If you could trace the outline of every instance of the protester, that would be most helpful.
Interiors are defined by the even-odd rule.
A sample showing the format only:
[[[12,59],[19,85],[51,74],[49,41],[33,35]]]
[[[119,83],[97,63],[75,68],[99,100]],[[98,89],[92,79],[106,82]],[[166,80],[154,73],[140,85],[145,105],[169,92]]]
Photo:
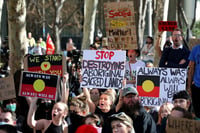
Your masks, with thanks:
[[[145,67],[145,63],[143,61],[139,60],[137,60],[137,57],[141,56],[140,55],[140,51],[136,49],[130,49],[132,50],[128,50],[128,55],[129,61],[126,62],[125,75],[126,81],[127,79],[126,84],[126,86],[129,87],[135,87],[136,79],[136,73],[137,67]]]
[[[157,133],[161,133],[165,132],[166,126],[167,117],[171,114],[172,109],[174,106],[172,103],[168,102],[163,104],[160,106],[160,108],[158,113],[159,117],[158,115],[157,129]]]
[[[96,88],[92,88],[92,90],[91,88],[89,92],[90,92],[91,99],[96,106],[98,106],[100,94],[100,90]]]
[[[65,120],[63,119],[67,116],[68,108],[66,104],[66,103],[61,102],[57,102],[54,106],[52,110],[52,120],[48,120],[44,119],[36,120],[34,119],[35,115],[35,112],[37,108],[36,106],[37,98],[34,98],[31,103],[29,111],[28,116],[27,122],[29,126],[36,130],[40,130],[47,133],[50,131],[60,132],[67,133],[68,131],[68,126]]]
[[[199,102],[200,98],[199,96],[200,92],[200,57],[199,59],[200,55],[200,45],[198,45],[194,47],[191,52],[189,58],[190,62],[189,62],[188,79],[188,83],[187,90],[191,96],[192,98],[192,103],[196,117],[200,118],[200,106]]]
[[[114,114],[116,112],[114,107],[113,104],[114,104],[113,101],[112,95],[109,93],[107,93],[105,92],[100,95],[99,102],[99,106],[96,107],[92,100],[91,101],[90,94],[87,88],[83,88],[84,96],[85,94],[90,110],[91,113],[95,113],[103,117],[104,124],[103,126],[102,133],[106,133],[111,132],[111,127],[108,121],[110,115]]]
[[[126,87],[120,92],[119,101],[116,107],[116,111],[121,112],[125,112],[133,121],[133,126],[135,130],[136,133],[156,133],[156,125],[153,119],[149,113],[147,113],[143,106],[142,106],[140,102],[138,93],[136,88],[134,87]]]
[[[97,129],[98,133],[101,133],[102,131],[103,122],[103,118],[99,116],[96,114],[91,114],[87,115],[84,119],[84,124],[91,125],[95,127]]]
[[[17,111],[16,110],[16,98],[11,99],[5,100],[3,102],[3,108],[6,108],[12,111],[13,112]]]
[[[191,103],[189,95],[187,92],[188,91],[182,90],[184,91],[180,91],[174,94],[172,99],[173,101],[173,103],[175,107],[178,106],[187,110],[189,110],[190,105]]]
[[[171,114],[170,116],[174,117],[181,118],[193,119],[193,118],[192,114],[185,109],[178,106],[176,106],[172,109]]]
[[[141,50],[141,60],[145,62],[145,63],[149,62],[153,63],[154,59],[154,51],[153,38],[150,36],[148,36],[146,40],[146,43]]]
[[[2,112],[0,114],[0,125],[4,125],[7,124],[15,126],[16,124],[16,114],[10,110],[6,108],[3,108]]]
[[[89,109],[88,105],[83,99],[79,98],[73,98],[69,103],[69,113],[70,111],[69,115],[70,121],[69,127],[69,131],[70,133],[74,133],[77,129],[77,128],[83,124],[84,124],[83,121],[83,120],[85,117],[86,116],[89,114]]]
[[[40,42],[38,41],[36,45],[37,46],[34,46],[32,50],[34,56],[35,55],[44,55],[45,54],[45,50],[40,46]]]
[[[135,133],[135,131],[133,127],[133,122],[131,118],[123,112],[120,113],[111,115],[110,119],[111,121],[112,133]]]
[[[66,115],[67,117],[68,112],[68,108],[66,103],[67,103],[69,93],[69,89],[66,88],[66,85],[68,81],[68,77],[69,78],[67,73],[66,72],[63,76],[63,83],[62,94],[61,101],[54,104],[51,115],[52,119],[52,120],[43,119],[37,120],[35,120],[35,114],[37,107],[36,103],[37,103],[38,98],[37,97],[31,98],[28,99],[31,100],[30,105],[29,111],[28,114],[27,122],[29,126],[35,130],[40,130],[45,133],[46,131],[47,133],[51,131],[56,132],[60,132],[67,133],[68,131],[68,125],[66,121],[65,120]]]
[[[160,125],[161,125],[162,120],[164,119],[162,118],[165,118],[172,113],[171,112],[171,111],[174,106],[172,103],[168,102],[163,104],[160,106],[160,108],[158,114],[159,116],[157,124]]]
[[[38,41],[39,43],[40,41],[40,47],[42,47],[43,51],[43,53],[46,53],[46,42],[42,40],[44,39],[41,37],[40,37]]]
[[[183,35],[181,30],[179,29],[174,29],[172,32],[172,40],[173,42],[171,47],[165,48],[163,52],[159,63],[159,67],[176,68],[187,68],[189,62],[188,58],[190,53],[189,49],[184,46],[183,43]]]
[[[28,32],[27,37],[27,43],[28,47],[27,45],[28,49],[28,54],[34,54],[32,52],[32,48],[36,45],[36,41],[35,40],[33,36],[32,38],[32,33],[30,32]]]

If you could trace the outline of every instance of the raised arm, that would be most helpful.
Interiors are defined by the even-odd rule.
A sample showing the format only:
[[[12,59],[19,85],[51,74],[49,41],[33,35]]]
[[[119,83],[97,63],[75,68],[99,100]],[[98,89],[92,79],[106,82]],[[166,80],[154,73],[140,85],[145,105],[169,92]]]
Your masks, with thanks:
[[[122,106],[123,102],[122,95],[123,89],[120,89],[119,99],[115,109],[117,113],[119,111]]]
[[[65,103],[69,102],[68,101],[69,93],[69,83],[68,85],[69,74],[67,73],[66,72],[63,76],[63,81],[62,94],[61,101]]]
[[[35,120],[35,113],[37,109],[37,105],[36,104],[38,99],[39,98],[35,97],[31,99],[31,103],[29,109],[27,121],[27,124],[32,128],[36,130],[41,130],[41,131],[45,129],[45,125],[46,127],[49,123],[48,124],[48,120],[45,119]]]
[[[38,99],[39,98],[36,97],[32,98],[30,105],[28,114],[27,123],[31,128],[35,129],[37,121],[35,119],[35,114],[37,107],[36,103]]]
[[[87,88],[83,88],[83,92],[86,97],[88,105],[89,105],[90,112],[93,113],[95,112],[96,106],[91,99],[90,94]]]

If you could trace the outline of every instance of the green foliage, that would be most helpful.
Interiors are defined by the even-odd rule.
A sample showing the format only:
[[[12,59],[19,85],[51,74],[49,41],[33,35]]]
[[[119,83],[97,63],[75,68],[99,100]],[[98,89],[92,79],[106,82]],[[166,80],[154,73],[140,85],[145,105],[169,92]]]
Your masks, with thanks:
[[[200,21],[196,21],[198,22],[195,22],[195,24],[192,30],[193,36],[197,37],[195,38],[200,38]]]

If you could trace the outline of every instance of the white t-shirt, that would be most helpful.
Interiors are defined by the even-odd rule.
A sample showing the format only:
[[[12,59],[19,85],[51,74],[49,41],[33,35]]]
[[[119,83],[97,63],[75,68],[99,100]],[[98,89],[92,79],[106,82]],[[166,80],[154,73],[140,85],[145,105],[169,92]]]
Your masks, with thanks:
[[[138,62],[133,63],[129,63],[129,61],[126,62],[125,77],[128,81],[129,80],[136,79],[136,75],[137,67],[145,67],[145,63],[143,61],[139,60],[136,61]],[[132,86],[136,87],[135,84],[126,84],[126,87],[134,87]]]

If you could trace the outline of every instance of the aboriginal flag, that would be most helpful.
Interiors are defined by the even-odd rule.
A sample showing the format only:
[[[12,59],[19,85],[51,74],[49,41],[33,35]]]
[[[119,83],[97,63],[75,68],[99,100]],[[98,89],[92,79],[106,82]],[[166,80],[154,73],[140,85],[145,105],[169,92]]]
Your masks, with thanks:
[[[56,75],[45,74],[29,72],[23,71],[22,74],[20,88],[20,96],[25,96],[34,97],[45,98],[54,100],[56,97],[56,91],[58,83],[58,76]]]
[[[138,75],[137,78],[137,90],[139,94],[139,96],[148,97],[159,97],[160,89],[160,76],[150,76],[142,75]]]

